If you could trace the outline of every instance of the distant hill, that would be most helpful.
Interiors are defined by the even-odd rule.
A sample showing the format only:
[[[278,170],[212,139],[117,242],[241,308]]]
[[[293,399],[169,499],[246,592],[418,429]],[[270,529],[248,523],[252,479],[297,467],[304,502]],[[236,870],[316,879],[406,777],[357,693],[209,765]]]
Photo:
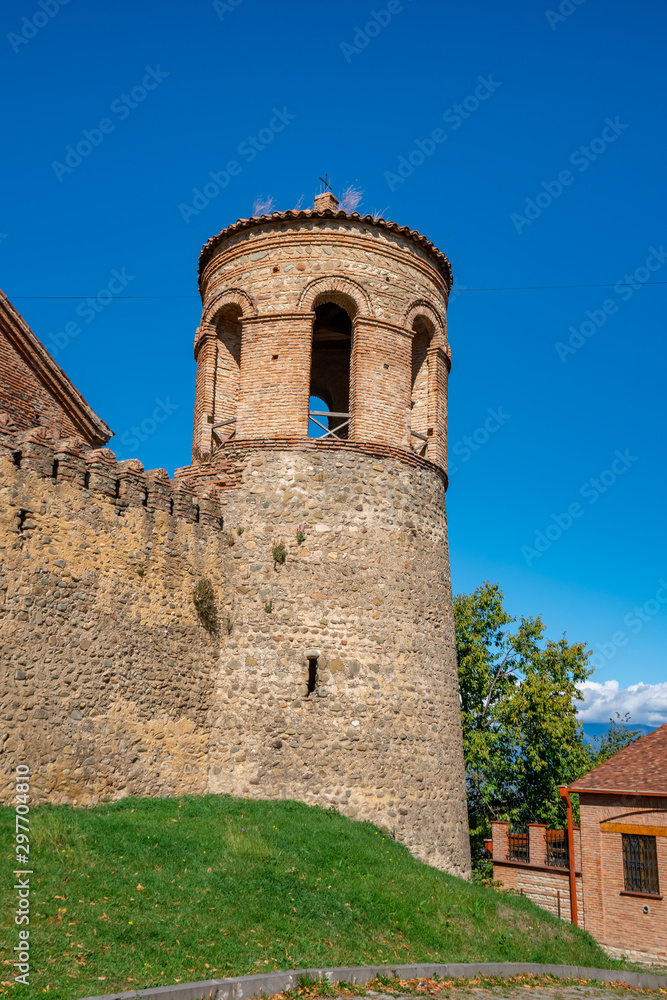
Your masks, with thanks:
[[[583,724],[583,729],[586,742],[592,742],[593,739],[602,736],[610,728],[608,723],[587,722]],[[635,730],[641,730],[643,735],[660,727],[641,724],[629,723],[628,728]]]

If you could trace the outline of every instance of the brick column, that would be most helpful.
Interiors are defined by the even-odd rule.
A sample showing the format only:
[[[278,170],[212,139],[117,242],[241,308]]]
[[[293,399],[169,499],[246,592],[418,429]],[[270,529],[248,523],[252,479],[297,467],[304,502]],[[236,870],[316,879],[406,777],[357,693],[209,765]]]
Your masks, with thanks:
[[[528,824],[529,844],[529,855],[530,863],[541,865],[546,864],[546,834],[547,828],[546,824],[537,824]]]
[[[448,381],[450,366],[450,358],[440,347],[429,350],[429,368],[433,370],[434,376],[429,391],[433,398],[429,402],[429,426],[433,429],[429,431],[429,444],[427,452],[427,457],[442,467],[446,467],[447,455],[447,418],[448,396]]]
[[[312,329],[314,315],[310,313],[286,313],[261,316],[243,320],[240,387],[236,429],[236,438],[241,439],[291,437],[308,437],[308,406],[310,382]]]
[[[492,836],[493,854],[494,862],[501,862],[507,860],[509,849],[509,823],[502,821],[492,821]],[[494,872],[494,878],[496,877]]]
[[[574,856],[575,872],[581,872],[581,867],[582,863],[581,856],[581,831],[580,827],[573,827]]]
[[[375,442],[406,450],[410,449],[409,439],[411,400],[411,335],[400,327],[380,320],[358,317],[354,324],[351,370],[350,412],[352,413],[351,441]]]
[[[197,365],[196,374],[193,438],[193,454],[198,450],[208,452],[211,446],[211,428],[213,421],[216,356],[216,334],[214,329],[205,329],[198,333],[195,345],[195,357]]]

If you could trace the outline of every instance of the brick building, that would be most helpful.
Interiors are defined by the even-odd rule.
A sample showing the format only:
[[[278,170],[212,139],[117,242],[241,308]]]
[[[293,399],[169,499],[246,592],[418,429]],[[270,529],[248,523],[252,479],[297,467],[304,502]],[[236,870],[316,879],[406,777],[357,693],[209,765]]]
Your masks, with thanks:
[[[492,848],[495,878],[553,912],[558,900],[564,918],[572,918],[610,951],[646,959],[667,960],[667,903],[662,896],[667,886],[667,724],[641,738],[561,791],[565,798],[575,793],[579,796],[581,828],[570,828],[571,853],[563,831],[548,831],[542,825],[531,825],[527,834],[510,834],[506,823],[494,823]],[[577,885],[575,913],[570,913],[570,885]],[[549,841],[560,844],[558,850],[550,849]]]
[[[86,402],[4,294],[0,290],[0,416],[4,414],[4,421],[18,432],[42,426],[57,438],[77,437],[90,447],[100,447],[112,437],[112,432]]]

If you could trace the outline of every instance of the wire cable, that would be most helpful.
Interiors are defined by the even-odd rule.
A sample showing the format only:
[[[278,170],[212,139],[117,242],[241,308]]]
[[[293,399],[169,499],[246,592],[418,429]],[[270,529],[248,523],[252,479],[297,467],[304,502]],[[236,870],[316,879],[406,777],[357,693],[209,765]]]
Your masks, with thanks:
[[[667,281],[656,281],[654,282],[620,282],[531,286],[461,287],[453,287],[451,291],[462,294],[468,292],[501,291],[548,290],[555,290],[581,288],[614,287],[643,287],[647,285],[666,285]],[[200,299],[199,295],[148,295],[144,296],[113,296],[113,300],[147,300]],[[68,296],[21,296],[13,295],[10,300],[80,300],[88,298],[97,298],[95,294],[90,295]]]

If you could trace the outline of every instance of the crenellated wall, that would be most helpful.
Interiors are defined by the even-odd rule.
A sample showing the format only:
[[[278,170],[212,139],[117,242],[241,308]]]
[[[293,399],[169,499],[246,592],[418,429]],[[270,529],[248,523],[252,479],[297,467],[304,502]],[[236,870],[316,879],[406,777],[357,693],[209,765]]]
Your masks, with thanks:
[[[199,264],[204,311],[196,339],[197,370],[193,464],[169,476],[72,439],[54,441],[43,427],[20,433],[6,421],[0,429],[0,797],[7,801],[15,762],[30,764],[36,799],[83,804],[128,794],[162,795],[209,791],[334,805],[347,815],[381,823],[428,863],[469,878],[470,859],[445,502],[448,354],[445,313],[452,275],[447,259],[419,234],[386,222],[333,211],[331,193],[317,197],[316,210],[240,221],[206,244]],[[321,392],[350,419],[340,437],[308,438],[309,395]],[[200,621],[192,596],[201,580],[211,585],[218,625]],[[286,560],[273,556],[284,545]]]
[[[0,439],[0,573],[0,789],[4,802],[10,795],[9,777],[18,761],[30,763],[35,799],[83,804],[128,794],[159,795],[210,791],[335,805],[348,815],[372,820],[395,832],[421,858],[462,876],[470,872],[442,473],[415,456],[411,465],[389,451],[337,446],[238,447],[234,457],[181,470],[175,480],[114,460],[111,451],[87,451],[34,433]],[[220,626],[214,635],[202,626],[193,607],[192,591],[201,578],[212,582]],[[287,546],[286,564],[275,565],[272,552],[279,540]],[[308,694],[309,658],[317,660],[317,688]]]

